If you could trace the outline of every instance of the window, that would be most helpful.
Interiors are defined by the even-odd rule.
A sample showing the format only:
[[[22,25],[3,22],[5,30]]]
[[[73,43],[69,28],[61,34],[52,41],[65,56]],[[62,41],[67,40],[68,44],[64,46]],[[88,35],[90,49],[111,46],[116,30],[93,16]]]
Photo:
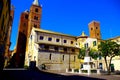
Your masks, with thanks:
[[[64,43],[67,43],[67,40],[64,40]]]
[[[72,52],[75,52],[75,49],[72,49]]]
[[[41,49],[44,49],[45,46],[43,45],[39,45]]]
[[[64,54],[62,59],[63,59],[64,62]]]
[[[54,47],[55,51],[58,51],[58,47]]]
[[[37,9],[36,7],[35,12],[38,12],[38,8]]]
[[[102,63],[99,63],[99,68],[102,69]]]
[[[42,36],[40,36],[40,40],[43,40],[45,38]]]
[[[99,56],[99,60],[103,59],[102,58],[102,56]]]
[[[49,55],[49,60],[51,60],[52,54]]]
[[[49,36],[48,41],[52,41],[52,38],[50,37]]]
[[[98,27],[95,28],[98,29]]]
[[[45,50],[48,50],[49,48],[49,46],[45,45]]]
[[[31,41],[32,39],[32,34],[30,37]]]
[[[37,28],[37,26],[38,25],[34,24],[34,27]]]
[[[73,41],[71,41],[71,44],[73,44]]]
[[[61,39],[56,39],[56,42],[59,42],[60,40]]]
[[[67,52],[67,48],[64,48],[64,52]]]
[[[28,19],[28,15],[25,15],[25,19]]]
[[[97,42],[96,44],[96,41],[93,41],[93,46],[96,46]]]
[[[26,25],[26,23],[23,23],[24,28]]]
[[[87,48],[88,48],[88,43],[84,44],[84,47]]]
[[[99,36],[99,33],[97,33],[97,36]]]
[[[34,16],[34,20],[38,20],[38,17],[36,16]]]
[[[90,29],[93,30],[93,28]]]

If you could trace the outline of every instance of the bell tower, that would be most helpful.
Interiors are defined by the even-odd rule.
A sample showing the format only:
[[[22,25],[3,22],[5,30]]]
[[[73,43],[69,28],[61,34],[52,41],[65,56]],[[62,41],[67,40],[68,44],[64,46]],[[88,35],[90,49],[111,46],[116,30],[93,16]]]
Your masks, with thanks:
[[[89,28],[89,33],[91,38],[94,38],[101,39],[100,24],[100,23],[96,21],[93,21],[88,24]]]
[[[27,34],[28,38],[31,32],[32,28],[32,27],[39,28],[40,28],[41,18],[42,11],[42,7],[39,5],[39,1],[38,0],[34,0],[34,1],[31,7],[30,8],[29,17],[28,26],[28,30]]]

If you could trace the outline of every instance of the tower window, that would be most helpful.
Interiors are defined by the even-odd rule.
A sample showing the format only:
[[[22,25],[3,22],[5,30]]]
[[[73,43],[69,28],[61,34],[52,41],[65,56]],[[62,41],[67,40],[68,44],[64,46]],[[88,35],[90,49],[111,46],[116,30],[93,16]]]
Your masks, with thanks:
[[[26,23],[23,23],[24,28],[26,25]]]
[[[93,28],[90,29],[93,30]]]
[[[25,15],[25,19],[28,19],[28,15]]]
[[[38,20],[38,17],[36,16],[34,16],[34,20]]]
[[[98,29],[98,27],[95,28]]]
[[[36,7],[35,12],[38,12],[38,8],[37,9]]]
[[[37,28],[37,26],[38,25],[34,24],[34,27]]]
[[[99,36],[99,33],[97,33],[97,36]]]
[[[52,41],[52,38],[50,37],[49,36],[48,41]]]

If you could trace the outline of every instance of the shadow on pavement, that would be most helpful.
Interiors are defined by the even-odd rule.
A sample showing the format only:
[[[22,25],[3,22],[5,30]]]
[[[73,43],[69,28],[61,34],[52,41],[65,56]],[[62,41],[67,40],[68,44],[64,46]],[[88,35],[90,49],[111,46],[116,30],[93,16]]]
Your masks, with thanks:
[[[73,75],[75,76],[67,76],[56,74],[45,72],[41,71],[37,69],[33,69],[35,70],[31,69],[33,70],[29,69],[27,70],[4,70],[1,75],[0,78],[0,80],[105,80],[105,79],[91,78],[92,77],[79,76]]]

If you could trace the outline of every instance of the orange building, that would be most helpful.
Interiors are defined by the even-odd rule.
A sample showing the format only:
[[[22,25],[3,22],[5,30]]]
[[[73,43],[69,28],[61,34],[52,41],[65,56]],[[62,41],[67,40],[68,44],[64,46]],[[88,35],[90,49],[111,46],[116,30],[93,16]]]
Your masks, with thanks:
[[[100,23],[96,21],[93,21],[88,24],[89,28],[89,33],[91,38],[94,38],[101,39],[100,27]]]
[[[21,14],[19,26],[18,35],[17,43],[16,47],[16,51],[15,54],[16,52],[15,57],[16,55],[15,60],[16,60],[15,67],[23,67],[24,65],[25,53],[26,49],[27,39],[29,36],[31,32],[32,28],[32,27],[39,28],[40,28],[41,15],[41,11],[42,9],[40,5],[39,4],[38,0],[34,0],[34,1],[30,9],[30,11],[26,11]]]

